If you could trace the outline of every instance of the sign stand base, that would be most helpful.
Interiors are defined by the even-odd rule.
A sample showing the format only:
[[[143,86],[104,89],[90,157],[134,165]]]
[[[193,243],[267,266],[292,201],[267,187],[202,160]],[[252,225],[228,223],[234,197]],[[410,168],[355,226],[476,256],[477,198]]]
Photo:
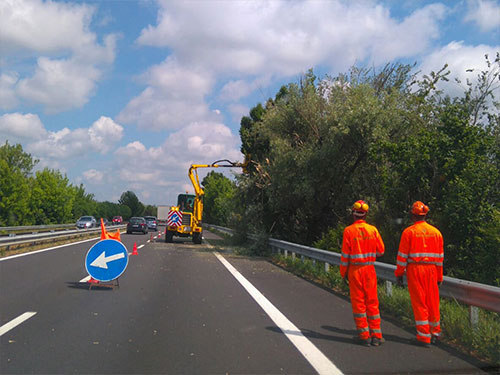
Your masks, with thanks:
[[[111,289],[116,290],[114,289],[119,288],[119,279],[116,279],[109,282],[97,282],[89,283],[89,292],[92,288],[93,287],[102,287]]]

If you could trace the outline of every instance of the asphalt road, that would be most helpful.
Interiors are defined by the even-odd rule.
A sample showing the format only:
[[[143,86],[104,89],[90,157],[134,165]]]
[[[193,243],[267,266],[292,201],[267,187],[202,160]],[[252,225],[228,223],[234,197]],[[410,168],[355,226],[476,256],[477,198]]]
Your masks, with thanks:
[[[387,342],[380,347],[362,347],[354,344],[351,339],[355,332],[349,301],[344,298],[293,275],[264,260],[221,254],[263,297],[252,296],[207,245],[194,245],[189,240],[166,244],[162,238],[148,242],[151,234],[122,234],[122,241],[131,253],[135,242],[139,247],[137,256],[130,256],[128,267],[119,280],[120,285],[118,289],[94,288],[88,291],[88,284],[79,282],[87,275],[84,262],[87,251],[97,241],[90,241],[21,257],[0,261],[0,327],[26,312],[37,313],[0,337],[0,374],[9,374],[311,374],[318,373],[311,363],[322,356],[341,373],[350,374],[451,374],[468,374],[481,373],[480,364],[443,346],[428,349],[410,345],[409,340],[413,334],[384,319],[381,327]],[[259,304],[263,299],[294,326],[284,330]],[[296,339],[302,342],[300,348],[291,342]]]

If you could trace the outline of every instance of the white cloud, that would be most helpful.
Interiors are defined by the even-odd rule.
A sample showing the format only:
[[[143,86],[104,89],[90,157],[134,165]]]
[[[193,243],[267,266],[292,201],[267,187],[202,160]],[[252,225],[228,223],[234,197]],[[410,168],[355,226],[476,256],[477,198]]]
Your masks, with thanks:
[[[262,87],[266,87],[270,83],[271,79],[267,74],[263,76],[253,80],[252,82],[248,82],[244,80],[234,80],[230,81],[224,85],[220,91],[219,98],[224,101],[230,101],[235,102],[244,97],[250,94],[255,90]]]
[[[230,112],[232,117],[232,121],[238,123],[240,122],[242,117],[244,116],[248,116],[249,112],[250,112],[250,108],[244,105],[240,104],[230,104],[228,107],[229,112]]]
[[[58,161],[76,158],[87,159],[91,153],[95,153],[106,154],[122,137],[123,127],[115,123],[112,119],[105,117],[101,117],[88,128],[80,128],[73,130],[67,128],[54,132],[47,132],[46,137],[42,139],[27,145],[27,149],[40,159]]]
[[[0,89],[6,88],[7,104],[2,104],[2,109],[14,109],[21,100],[44,105],[48,112],[57,112],[82,107],[93,93],[104,69],[113,63],[115,57],[116,35],[105,35],[101,44],[97,40],[96,35],[90,31],[90,24],[95,11],[94,7],[88,5],[36,0],[5,0],[0,3],[0,22],[2,26],[0,41],[4,63],[12,65],[12,70],[19,70],[2,77]],[[31,62],[36,56],[36,66]],[[30,76],[30,70],[35,72]]]
[[[18,142],[39,140],[44,138],[47,133],[38,115],[29,113],[28,114],[14,113],[10,113],[0,116],[0,143],[4,143],[5,140],[9,140],[10,143]]]
[[[137,124],[141,129],[177,129],[195,121],[220,121],[209,108],[205,98],[215,90],[215,81],[226,82],[217,95],[218,100],[232,104],[279,78],[298,75],[317,65],[325,66],[336,72],[345,70],[355,63],[380,64],[394,59],[415,56],[427,51],[431,41],[439,36],[438,24],[448,9],[440,4],[432,4],[419,9],[400,21],[391,17],[389,9],[371,2],[315,1],[219,1],[193,2],[159,0],[158,22],[143,29],[137,43],[144,46],[168,47],[172,52],[165,62],[149,69],[141,78],[147,86],[140,95],[132,99],[117,118],[120,122]]]
[[[102,155],[110,151],[114,144],[122,138],[123,134],[123,127],[115,122],[109,117],[102,116],[89,128],[88,132],[90,140],[90,143],[94,149],[99,150]]]
[[[243,157],[238,149],[238,139],[226,125],[220,123],[206,122],[199,122],[191,124],[180,130],[169,135],[161,146],[148,148],[139,141],[132,142],[114,152],[115,160],[112,164],[117,165],[118,186],[133,186],[137,195],[148,192],[157,200],[165,199],[162,204],[175,203],[175,197],[180,193],[185,191],[188,186],[192,192],[187,174],[189,166],[194,163],[199,164],[209,164],[220,159],[228,159],[234,161],[242,161]],[[200,176],[204,175],[207,171],[200,173]]]
[[[429,46],[429,41],[438,36],[438,24],[447,9],[443,5],[433,4],[418,10],[400,22],[391,17],[389,9],[371,2],[312,1],[230,2],[197,2],[195,7],[190,1],[159,1],[160,7],[157,26],[149,26],[142,31],[137,43],[145,45],[172,48],[179,61],[192,62],[223,74],[241,73],[251,75],[267,73],[279,76],[287,76],[300,73],[317,64],[327,64],[336,69],[344,70],[353,63],[365,60],[379,62],[395,58],[414,56],[425,51]]]
[[[18,99],[16,97],[14,89],[16,84],[18,80],[18,75],[14,72],[10,73],[2,73],[0,76],[0,108],[4,110],[10,110],[16,107],[18,103]]]
[[[423,74],[428,74],[432,71],[436,72],[443,68],[444,64],[448,64],[448,69],[450,72],[449,82],[442,81],[438,84],[438,88],[444,90],[444,92],[452,97],[462,96],[467,87],[466,86],[467,79],[473,83],[477,81],[477,76],[481,70],[487,70],[487,68],[484,56],[488,54],[491,62],[495,57],[497,52],[500,51],[500,45],[496,46],[488,46],[484,45],[472,46],[466,45],[462,42],[452,42],[440,49],[435,51],[425,58],[419,68]],[[457,78],[463,83],[460,85],[456,83],[455,78]],[[466,72],[472,68],[473,72]],[[497,99],[500,93],[496,93]]]
[[[83,106],[88,100],[90,95],[94,89],[97,81],[100,77],[100,71],[92,65],[81,65],[71,60],[53,60],[43,57],[38,59],[36,70],[34,76],[20,80],[17,86],[17,94],[21,97],[35,103],[39,103],[46,106],[47,112],[52,113]]]
[[[97,169],[89,169],[91,170],[84,171],[82,174],[83,178],[88,182],[94,184],[99,184],[103,182],[104,177],[104,173],[96,170]]]
[[[500,25],[500,5],[498,2],[485,0],[468,0],[468,12],[465,18],[465,21],[472,22],[476,23],[479,27],[482,32],[490,32],[496,29],[499,31]]]
[[[140,128],[153,130],[170,129],[177,129],[191,122],[203,119],[211,119],[216,120],[220,116],[210,110],[204,99],[211,89],[213,84],[213,77],[208,73],[201,70],[191,69],[181,65],[174,58],[167,58],[163,63],[154,66],[141,76],[141,81],[149,85],[140,95],[132,99],[117,117],[118,121],[125,123],[136,123]]]

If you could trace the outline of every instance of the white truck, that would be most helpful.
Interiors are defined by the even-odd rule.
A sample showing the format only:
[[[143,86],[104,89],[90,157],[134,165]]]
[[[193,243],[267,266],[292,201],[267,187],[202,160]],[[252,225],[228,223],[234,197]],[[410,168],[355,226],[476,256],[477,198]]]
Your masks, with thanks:
[[[157,207],[157,219],[160,223],[165,224],[168,216],[168,214],[172,206],[160,205]]]

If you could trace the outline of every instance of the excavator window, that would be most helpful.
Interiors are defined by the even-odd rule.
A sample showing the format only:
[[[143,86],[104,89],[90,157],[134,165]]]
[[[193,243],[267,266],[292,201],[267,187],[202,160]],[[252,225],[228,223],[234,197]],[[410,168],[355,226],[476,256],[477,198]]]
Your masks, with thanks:
[[[193,207],[195,195],[185,194],[180,194],[178,197],[178,204],[177,204],[180,208],[181,213],[182,212],[193,212]]]

